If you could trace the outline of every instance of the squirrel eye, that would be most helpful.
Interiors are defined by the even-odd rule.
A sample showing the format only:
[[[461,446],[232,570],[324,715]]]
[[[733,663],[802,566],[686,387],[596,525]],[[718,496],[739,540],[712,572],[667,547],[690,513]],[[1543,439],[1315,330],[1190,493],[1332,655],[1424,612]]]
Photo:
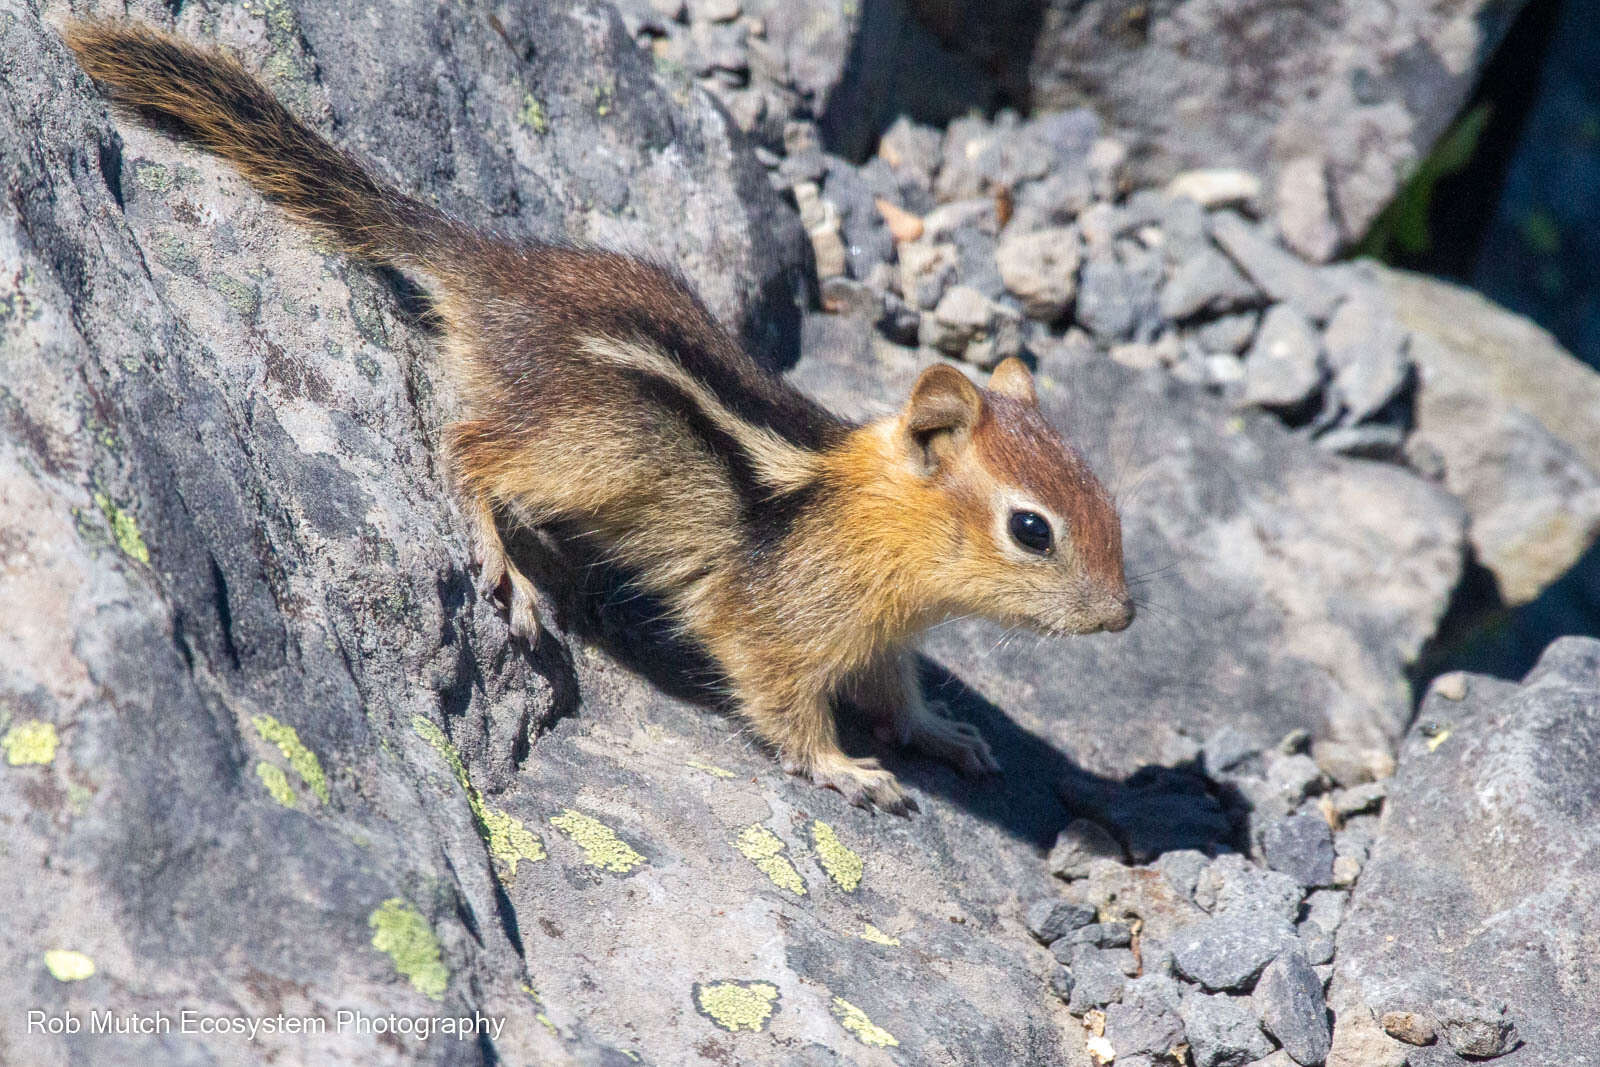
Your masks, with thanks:
[[[1022,547],[1032,552],[1042,555],[1048,555],[1052,547],[1052,533],[1048,521],[1035,512],[1019,510],[1011,513],[1009,524],[1009,531],[1014,540]]]

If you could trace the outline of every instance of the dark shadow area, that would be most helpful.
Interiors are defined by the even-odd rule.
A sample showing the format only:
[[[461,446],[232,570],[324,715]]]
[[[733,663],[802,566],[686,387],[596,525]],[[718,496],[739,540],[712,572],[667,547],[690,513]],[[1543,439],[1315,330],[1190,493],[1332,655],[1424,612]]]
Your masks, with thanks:
[[[1437,631],[1409,672],[1415,701],[1419,704],[1433,678],[1458,669],[1518,682],[1533,668],[1544,649],[1558,637],[1574,634],[1600,636],[1600,545],[1595,545],[1569,571],[1532,602],[1512,609],[1504,603],[1492,573],[1471,557]]]
[[[984,6],[958,0],[863,0],[861,15],[841,77],[817,118],[826,149],[858,164],[873,153],[879,137],[902,113],[920,123],[939,126],[974,110],[989,113],[1006,106],[1027,110],[1027,69],[1042,21],[1044,5],[1036,0],[1005,0]]]
[[[1239,795],[1224,795],[1196,764],[1173,768],[1151,765],[1120,781],[1089,772],[1043,738],[1020,725],[943,666],[923,658],[919,668],[926,698],[943,702],[953,718],[976,725],[1005,771],[998,778],[968,779],[941,762],[876,742],[867,724],[847,713],[838,717],[842,746],[851,756],[873,756],[919,793],[936,796],[1039,848],[1048,849],[1070,818],[1089,818],[1103,824],[1142,862],[1174,848],[1235,851],[1248,807]],[[551,598],[554,615],[546,618],[571,637],[595,644],[614,661],[671,697],[726,716],[734,715],[715,663],[697,646],[676,632],[660,602],[631,586],[625,573],[603,562],[599,547],[571,530],[555,528],[538,538],[525,535],[508,544],[514,558]]]

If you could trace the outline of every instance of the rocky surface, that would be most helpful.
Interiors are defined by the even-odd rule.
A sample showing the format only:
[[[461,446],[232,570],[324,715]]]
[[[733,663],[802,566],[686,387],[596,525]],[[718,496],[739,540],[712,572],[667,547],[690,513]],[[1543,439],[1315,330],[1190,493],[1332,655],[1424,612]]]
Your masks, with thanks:
[[[627,591],[539,553],[554,629],[530,652],[474,592],[465,531],[436,456],[454,401],[433,360],[420,295],[396,276],[354,267],[292,228],[215,161],[110,116],[32,8],[0,10],[4,67],[0,250],[0,599],[21,623],[0,631],[0,891],[6,898],[0,1061],[562,1063],[890,1062],[1087,1064],[1109,1048],[1122,1064],[1168,1062],[1180,1043],[1213,1064],[1315,1059],[1323,1039],[1306,980],[1343,966],[1348,895],[1373,850],[1394,747],[1412,719],[1405,670],[1431,635],[1460,575],[1466,515],[1447,492],[1402,464],[1349,460],[1322,439],[1384,430],[1394,460],[1410,424],[1403,403],[1346,419],[1409,359],[1409,339],[1342,380],[1327,361],[1335,316],[1355,337],[1405,338],[1362,269],[1313,270],[1255,220],[1248,188],[1223,176],[1128,196],[1125,150],[1084,113],[897,128],[861,168],[822,153],[815,125],[787,111],[763,172],[726,112],[674,65],[639,54],[607,8],[514,5],[483,13],[402,3],[369,13],[277,0],[258,6],[182,5],[179,31],[228,43],[318,126],[404,186],[488,224],[627,244],[677,262],[762,356],[822,400],[855,417],[889,411],[927,360],[957,352],[974,374],[1012,350],[1037,360],[1042,404],[1119,492],[1142,617],[1121,636],[1052,643],[960,622],[930,639],[924,684],[986,735],[1008,775],[976,784],[921,759],[887,755],[923,808],[913,820],[874,816],[787,777],[696,689],[693,653],[673,646]],[[326,1034],[29,1035],[24,1014],[185,1010],[216,1018],[328,1018]],[[1427,1007],[1441,1041],[1468,1050],[1547,1033],[1515,992],[1450,980]],[[1260,408],[1243,400],[1259,328],[1292,312],[1321,373],[1301,401]],[[339,1010],[434,1021],[483,1013],[503,1028],[474,1039],[334,1029]],[[756,15],[727,0],[659,13],[713,43]],[[804,312],[808,259],[825,313]],[[1352,970],[1335,988],[1365,991],[1368,972]]]

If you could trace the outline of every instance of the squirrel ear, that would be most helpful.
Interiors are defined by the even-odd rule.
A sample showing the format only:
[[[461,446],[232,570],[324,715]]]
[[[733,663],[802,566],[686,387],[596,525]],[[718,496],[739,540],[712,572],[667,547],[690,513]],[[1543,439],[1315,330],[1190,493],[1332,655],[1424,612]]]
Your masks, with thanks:
[[[982,395],[965,375],[950,365],[940,363],[927,368],[914,385],[902,416],[904,430],[914,451],[929,469],[934,468],[952,445],[961,444],[977,423],[982,407]]]
[[[1015,356],[1004,359],[996,368],[987,387],[992,391],[1032,406],[1037,406],[1037,399],[1033,379],[1025,364]]]

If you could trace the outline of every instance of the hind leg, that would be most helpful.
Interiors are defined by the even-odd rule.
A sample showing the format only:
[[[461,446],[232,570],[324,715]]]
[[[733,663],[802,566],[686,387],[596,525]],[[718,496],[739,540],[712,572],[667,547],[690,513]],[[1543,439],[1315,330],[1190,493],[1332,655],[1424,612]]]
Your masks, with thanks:
[[[463,505],[471,522],[475,554],[480,566],[478,590],[486,600],[507,609],[512,635],[533,645],[536,641],[540,628],[534,584],[508,557],[497,523],[496,495],[483,463],[485,423],[468,422],[451,426],[446,441],[451,463],[463,497]]]

